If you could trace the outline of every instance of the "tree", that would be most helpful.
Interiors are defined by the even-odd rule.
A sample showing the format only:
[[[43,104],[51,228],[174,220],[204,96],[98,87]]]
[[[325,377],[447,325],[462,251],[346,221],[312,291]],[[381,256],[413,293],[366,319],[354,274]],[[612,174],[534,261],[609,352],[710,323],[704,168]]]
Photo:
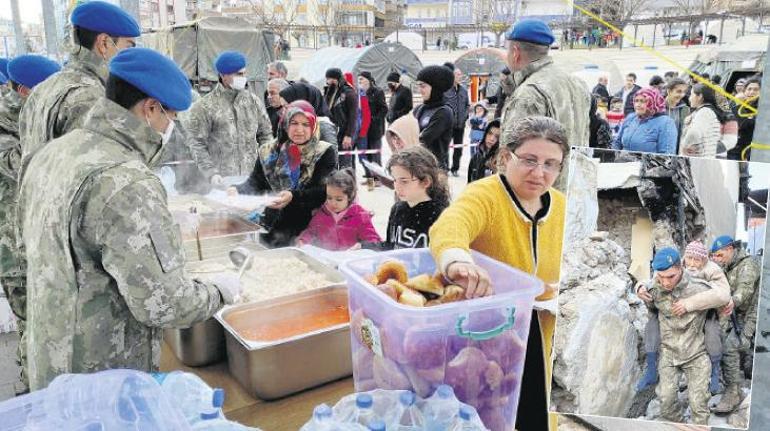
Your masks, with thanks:
[[[684,16],[700,15],[720,12],[721,11],[732,9],[735,5],[734,0],[674,0],[677,15]],[[690,23],[688,34],[691,35],[695,33],[695,30],[699,23],[694,21]]]
[[[649,0],[586,0],[584,4],[583,8],[588,10],[614,26],[622,30],[631,19],[637,16],[637,14],[643,10],[647,9],[651,1]],[[590,23],[592,26],[600,23]]]
[[[300,0],[282,0],[279,2],[272,0],[248,0],[258,22],[258,24],[285,38],[287,32],[295,22],[299,14],[299,6]]]
[[[341,17],[339,13],[340,0],[326,0],[324,1],[319,1],[317,5],[318,8],[317,15],[318,20],[327,36],[329,44],[333,45],[333,36],[335,31],[340,24]]]

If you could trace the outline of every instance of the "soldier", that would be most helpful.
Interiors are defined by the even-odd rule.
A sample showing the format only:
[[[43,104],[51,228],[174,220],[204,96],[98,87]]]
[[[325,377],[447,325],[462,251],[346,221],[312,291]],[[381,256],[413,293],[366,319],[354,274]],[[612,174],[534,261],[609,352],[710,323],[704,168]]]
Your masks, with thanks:
[[[743,250],[737,248],[731,236],[720,236],[714,242],[711,249],[712,259],[725,270],[731,290],[731,300],[727,307],[734,312],[735,320],[724,316],[721,320],[724,350],[722,361],[726,390],[719,403],[713,410],[718,414],[726,414],[732,412],[742,401],[740,386],[741,379],[740,358],[741,353],[749,353],[756,327],[756,310],[758,297],[761,268],[757,261]],[[734,327],[732,322],[737,322],[738,328]]]
[[[691,411],[692,423],[706,425],[709,418],[708,401],[710,397],[709,389],[710,363],[706,348],[704,329],[708,310],[692,311],[678,315],[674,306],[681,300],[711,289],[708,283],[702,280],[691,278],[690,274],[683,269],[679,253],[675,248],[660,249],[653,259],[653,268],[656,272],[654,281],[648,292],[652,298],[651,306],[658,310],[661,338],[660,378],[659,393],[663,418],[674,422],[683,422],[682,412],[678,404],[678,394],[680,373],[684,372],[687,378],[689,404]]]
[[[211,283],[189,278],[185,271],[179,230],[168,211],[166,195],[160,181],[149,168],[156,163],[173,130],[173,118],[191,105],[190,85],[182,71],[170,60],[155,51],[143,48],[132,48],[121,52],[111,61],[106,86],[106,98],[99,99],[88,113],[83,127],[49,143],[33,157],[20,186],[19,213],[23,222],[23,238],[28,247],[28,352],[30,389],[42,389],[56,376],[63,373],[87,373],[112,368],[127,368],[155,372],[159,365],[162,328],[185,327],[208,318],[223,304],[231,302],[240,292],[237,276],[216,276]]]
[[[199,168],[212,185],[220,187],[224,185],[224,176],[234,176],[249,175],[257,159],[257,148],[273,141],[271,123],[262,99],[247,89],[246,60],[244,55],[235,51],[224,51],[215,60],[215,68],[219,76],[219,83],[213,90],[195,103],[184,120],[184,125],[189,135],[189,144],[191,152]]]
[[[0,283],[16,318],[19,335],[23,341],[26,317],[25,271],[16,249],[16,232],[15,228],[17,179],[20,162],[20,145],[18,131],[18,118],[24,102],[35,87],[61,68],[58,64],[42,56],[34,55],[23,55],[10,62],[7,69],[11,75],[10,84],[12,90],[0,102],[0,203],[0,277]],[[26,364],[24,343],[18,343],[18,360],[22,370],[22,382],[26,385],[26,376],[24,369]]]
[[[96,100],[104,95],[104,83],[108,75],[107,62],[121,50],[135,45],[135,38],[141,36],[141,29],[135,20],[127,13],[115,5],[101,1],[90,1],[78,5],[71,14],[75,47],[70,53],[69,59],[62,71],[37,87],[25,103],[25,107],[20,115],[19,125],[22,153],[22,175],[25,166],[30,157],[46,143],[67,133],[81,126],[85,119],[85,113],[92,108]]]
[[[590,95],[587,88],[583,82],[559,69],[548,54],[551,45],[555,39],[550,29],[544,22],[534,19],[523,19],[514,25],[506,36],[508,43],[507,63],[514,76],[514,91],[506,100],[502,113],[501,145],[505,145],[510,142],[515,124],[523,118],[537,115],[550,117],[560,122],[566,129],[569,143],[573,146],[587,146],[589,142],[589,123]],[[561,190],[565,190],[568,167],[566,161],[555,187]]]

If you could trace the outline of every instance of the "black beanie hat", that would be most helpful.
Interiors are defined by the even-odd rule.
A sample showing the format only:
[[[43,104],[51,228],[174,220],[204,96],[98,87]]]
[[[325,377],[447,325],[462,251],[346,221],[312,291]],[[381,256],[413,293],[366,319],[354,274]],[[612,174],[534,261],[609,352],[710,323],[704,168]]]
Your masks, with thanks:
[[[444,66],[432,65],[422,68],[417,76],[417,80],[425,83],[431,86],[434,93],[438,94],[442,94],[451,88],[454,82],[454,73]]]
[[[400,81],[400,77],[401,75],[397,72],[392,72],[386,76],[388,77],[386,78],[387,82],[399,83]]]
[[[344,80],[342,70],[338,68],[331,68],[326,71],[325,77],[328,78],[335,79],[339,81],[340,81]]]
[[[358,76],[363,77],[369,81],[371,85],[376,85],[376,83],[372,75],[369,71],[363,71],[359,73]]]
[[[450,69],[450,71],[454,72],[455,68],[455,65],[451,62],[446,62],[442,65],[445,67],[449,69]]]

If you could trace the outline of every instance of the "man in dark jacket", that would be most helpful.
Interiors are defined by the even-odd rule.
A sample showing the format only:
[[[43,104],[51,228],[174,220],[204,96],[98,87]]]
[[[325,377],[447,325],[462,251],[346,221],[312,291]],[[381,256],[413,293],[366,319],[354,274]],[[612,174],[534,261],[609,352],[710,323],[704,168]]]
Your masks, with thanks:
[[[592,89],[592,94],[596,94],[602,99],[599,99],[605,103],[603,104],[609,105],[610,99],[610,95],[607,88],[608,82],[608,76],[599,76],[597,85]]]
[[[279,93],[290,85],[290,83],[284,79],[280,78],[273,78],[268,81],[265,98],[267,114],[271,122],[273,137],[277,136],[280,117],[282,109]]]
[[[358,127],[358,96],[355,90],[347,83],[343,77],[342,71],[338,68],[331,68],[326,71],[326,81],[327,85],[324,88],[324,97],[331,114],[330,118],[334,124],[338,127],[338,133],[337,140],[340,152],[352,150]],[[353,155],[339,155],[339,168],[353,167]]]
[[[388,112],[388,108],[383,90],[376,86],[376,82],[370,72],[364,71],[359,74],[358,81],[359,87],[365,90],[369,104],[371,120],[367,134],[367,150],[380,150],[382,145],[382,138],[385,132],[385,118]],[[364,166],[366,183],[371,191],[375,186],[375,176]],[[362,155],[362,159],[381,165],[381,153]]]
[[[444,170],[448,170],[448,156],[449,144],[452,138],[453,110],[446,104],[445,93],[453,84],[454,78],[452,72],[446,66],[432,65],[423,68],[417,75],[418,87],[424,102],[414,110],[413,114],[418,121],[420,132],[419,139],[422,145],[432,152],[438,161],[440,167]]]
[[[459,176],[459,172],[460,162],[463,150],[463,146],[465,126],[468,117],[469,103],[469,94],[467,89],[461,85],[462,77],[462,72],[451,63],[446,63],[443,65],[453,71],[454,77],[454,81],[452,86],[445,94],[446,104],[451,107],[453,112],[453,120],[452,135],[454,147],[452,156],[451,173],[455,177]]]
[[[390,90],[391,96],[387,116],[387,122],[391,124],[404,115],[408,114],[413,109],[413,95],[411,89],[405,86],[400,83],[401,75],[397,72],[392,72],[387,77],[387,84]]]
[[[634,100],[635,94],[642,88],[636,84],[637,77],[635,73],[630,73],[626,76],[625,85],[615,96],[623,100],[624,106],[624,115],[627,116],[634,112]]]

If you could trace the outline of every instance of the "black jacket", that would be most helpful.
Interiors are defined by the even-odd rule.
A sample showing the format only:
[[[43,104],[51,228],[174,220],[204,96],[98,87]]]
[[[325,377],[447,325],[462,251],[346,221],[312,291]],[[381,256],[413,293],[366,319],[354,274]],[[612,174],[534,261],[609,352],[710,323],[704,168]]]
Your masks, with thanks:
[[[464,128],[468,117],[468,111],[470,106],[468,89],[461,85],[453,85],[450,89],[446,91],[444,95],[447,105],[450,106],[453,112],[453,129],[460,129]]]
[[[632,113],[635,112],[634,107],[634,96],[641,88],[640,86],[635,84],[633,88],[627,98],[624,107],[624,115],[627,116]],[[623,87],[618,93],[616,93],[615,97],[622,99],[623,95]]]
[[[338,127],[338,138],[340,143],[345,136],[355,138],[358,119],[358,93],[346,82],[341,82],[339,88],[326,86],[324,89],[324,98],[330,111],[330,118],[334,124]]]
[[[468,174],[468,183],[484,178],[492,173],[488,171],[488,165],[495,162],[493,159],[497,153],[499,148],[499,142],[494,145],[491,149],[487,149],[484,143],[486,140],[487,135],[493,127],[500,128],[500,120],[493,120],[488,124],[481,142],[476,153],[472,157],[469,163]]]
[[[420,134],[419,138],[420,142],[435,155],[440,165],[444,170],[448,169],[447,160],[449,145],[452,138],[453,128],[453,112],[451,108],[445,104],[443,96],[440,98],[420,105],[413,111],[413,115],[417,118],[420,130]]]
[[[312,212],[323,205],[326,199],[326,187],[324,183],[326,177],[337,168],[337,149],[331,146],[317,162],[311,178],[301,189],[292,190],[293,197],[290,203],[282,210],[266,208],[261,223],[269,232],[262,238],[268,245],[274,247],[288,246],[308,225],[312,217]],[[239,193],[253,195],[262,193],[279,192],[272,190],[265,176],[261,163],[258,159],[254,168],[246,182],[236,186]]]
[[[391,95],[390,103],[387,118],[388,123],[393,123],[399,118],[409,113],[413,107],[413,96],[411,91],[407,86],[399,85],[397,89]]]
[[[374,244],[364,244],[362,248],[380,250],[387,250],[409,248],[420,248],[429,246],[429,230],[447,206],[431,200],[410,207],[406,201],[397,202],[391,209],[388,222],[385,242]]]
[[[280,125],[280,120],[281,108],[275,108],[268,104],[266,106],[266,110],[272,126],[273,136],[276,137],[277,135],[278,129]]]
[[[371,117],[371,121],[367,136],[369,142],[376,141],[382,138],[385,132],[385,120],[388,113],[388,108],[385,97],[384,91],[378,87],[372,85],[367,92],[367,97],[369,102]]]
[[[494,119],[500,119],[502,115],[502,111],[506,102],[508,95],[503,89],[501,84],[495,97],[496,109],[495,107]]]
[[[592,94],[596,94],[600,96],[603,100],[604,102],[608,104],[610,100],[610,95],[606,86],[600,83],[593,88],[592,93]]]

